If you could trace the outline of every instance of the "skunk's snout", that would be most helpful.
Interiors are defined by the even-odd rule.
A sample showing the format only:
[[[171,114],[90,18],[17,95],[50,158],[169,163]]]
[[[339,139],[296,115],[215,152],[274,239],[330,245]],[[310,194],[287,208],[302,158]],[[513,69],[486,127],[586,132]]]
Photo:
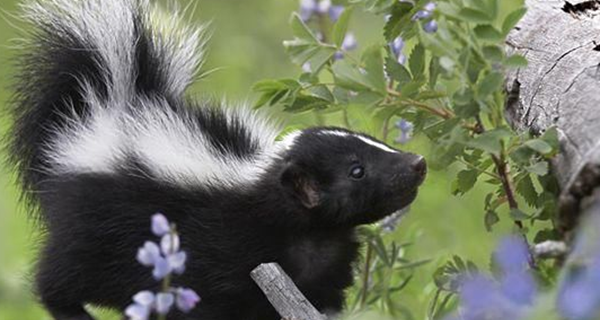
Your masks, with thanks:
[[[414,159],[410,166],[415,174],[416,173],[419,183],[418,181],[419,186],[424,180],[427,173],[427,165],[425,159],[421,156],[417,156],[415,160]]]
[[[415,189],[423,183],[427,173],[427,165],[425,160],[422,156],[408,153],[403,153],[395,158],[396,166],[395,173],[392,178],[392,184],[404,189],[410,190]]]

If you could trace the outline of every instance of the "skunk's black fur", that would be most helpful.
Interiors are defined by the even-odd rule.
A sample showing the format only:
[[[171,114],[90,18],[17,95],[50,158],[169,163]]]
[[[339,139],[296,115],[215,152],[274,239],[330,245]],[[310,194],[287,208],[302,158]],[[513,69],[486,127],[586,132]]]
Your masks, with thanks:
[[[371,223],[410,204],[426,172],[423,158],[393,149],[370,137],[336,128],[312,128],[291,134],[278,143],[273,141],[276,131],[253,112],[190,102],[183,93],[200,61],[201,47],[189,47],[202,33],[172,21],[165,29],[149,25],[152,7],[142,0],[37,0],[26,5],[26,17],[35,27],[31,45],[21,61],[20,80],[13,112],[15,124],[11,134],[11,159],[20,171],[24,191],[37,206],[48,233],[37,271],[36,288],[43,304],[57,320],[92,319],[82,306],[89,303],[123,310],[137,291],[159,288],[148,269],[135,262],[136,249],[153,236],[148,228],[151,215],[160,211],[177,224],[188,259],[187,271],[173,283],[194,289],[204,300],[188,315],[173,313],[168,319],[233,320],[275,320],[279,318],[248,273],[260,263],[278,262],[310,300],[321,312],[338,312],[344,304],[343,290],[352,284],[351,264],[357,258],[358,246],[353,230],[357,225]]]

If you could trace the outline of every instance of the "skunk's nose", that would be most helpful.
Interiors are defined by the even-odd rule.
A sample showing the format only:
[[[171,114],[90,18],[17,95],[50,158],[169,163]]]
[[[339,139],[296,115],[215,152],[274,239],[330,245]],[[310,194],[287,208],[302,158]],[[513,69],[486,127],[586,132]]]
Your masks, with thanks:
[[[422,183],[427,173],[427,165],[425,160],[422,156],[418,156],[411,164],[411,166],[414,171],[419,177]]]

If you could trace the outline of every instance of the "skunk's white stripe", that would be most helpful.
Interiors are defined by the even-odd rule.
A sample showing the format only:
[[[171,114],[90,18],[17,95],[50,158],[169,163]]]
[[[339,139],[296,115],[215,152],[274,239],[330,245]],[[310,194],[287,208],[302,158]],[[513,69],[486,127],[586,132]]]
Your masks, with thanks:
[[[274,142],[278,130],[266,122],[264,118],[244,107],[224,109],[230,122],[240,118],[258,145],[258,151],[250,157],[242,159],[234,156],[226,156],[213,149],[195,121],[184,114],[173,112],[163,100],[140,99],[136,104],[136,108],[126,108],[116,105],[105,106],[88,91],[87,102],[94,106],[85,124],[76,120],[70,122],[68,126],[57,133],[57,139],[45,150],[50,163],[50,170],[56,173],[114,173],[126,164],[128,157],[133,156],[144,163],[149,170],[152,177],[177,185],[190,186],[204,185],[231,186],[250,183],[257,180],[270,164],[278,158],[280,149]]]
[[[346,131],[332,130],[325,130],[318,132],[321,134],[331,135],[343,137],[354,137],[369,145],[390,153],[399,153],[397,150],[393,149],[386,145],[377,141],[371,139],[365,136],[359,134],[344,132]]]

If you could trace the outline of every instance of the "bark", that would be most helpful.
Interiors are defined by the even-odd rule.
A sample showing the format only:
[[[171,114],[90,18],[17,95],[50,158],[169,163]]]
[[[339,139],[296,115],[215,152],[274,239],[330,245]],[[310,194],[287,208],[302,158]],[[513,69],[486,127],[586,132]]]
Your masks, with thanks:
[[[326,320],[326,317],[318,312],[318,311],[299,290],[290,278],[277,263],[269,263],[267,264],[262,264],[251,272],[251,276],[264,293],[270,302],[284,320]]]
[[[512,126],[520,130],[528,130],[536,135],[553,126],[558,128],[561,145],[560,154],[553,160],[552,169],[560,184],[562,190],[559,207],[559,229],[567,234],[573,229],[581,213],[594,204],[600,201],[600,197],[592,192],[600,185],[600,0],[586,1],[526,0],[528,11],[525,17],[509,35],[507,43],[510,52],[523,54],[530,61],[527,67],[510,72],[507,79],[508,102],[506,108],[507,117]]]

